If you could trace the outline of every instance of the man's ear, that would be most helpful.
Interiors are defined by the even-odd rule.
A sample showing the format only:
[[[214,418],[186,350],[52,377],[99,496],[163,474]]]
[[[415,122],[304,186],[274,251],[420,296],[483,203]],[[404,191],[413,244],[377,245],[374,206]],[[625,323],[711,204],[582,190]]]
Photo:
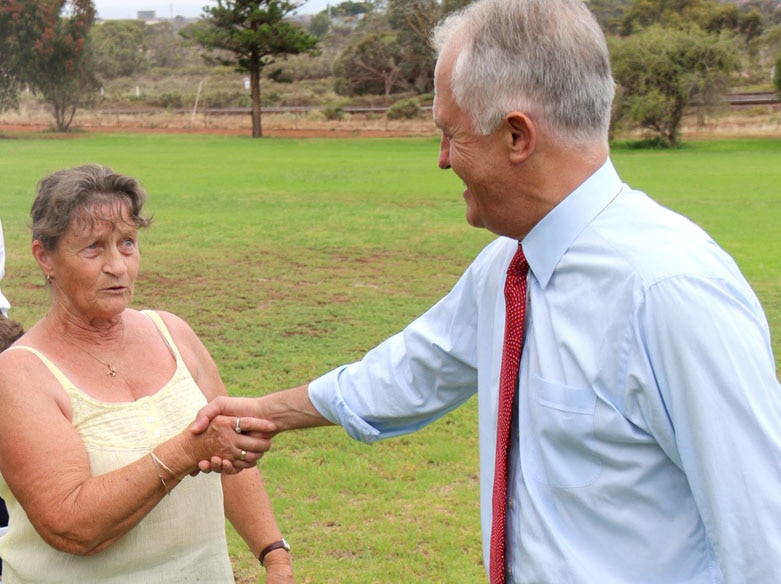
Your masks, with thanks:
[[[523,162],[530,157],[536,146],[536,136],[537,132],[535,124],[527,114],[520,112],[511,112],[505,116],[505,123],[507,124],[509,135],[508,139],[509,143],[510,155],[512,162],[517,163]]]

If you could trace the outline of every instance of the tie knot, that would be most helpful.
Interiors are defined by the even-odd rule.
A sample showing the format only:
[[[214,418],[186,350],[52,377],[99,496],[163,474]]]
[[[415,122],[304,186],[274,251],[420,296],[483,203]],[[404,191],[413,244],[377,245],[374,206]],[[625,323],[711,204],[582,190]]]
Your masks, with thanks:
[[[507,271],[507,276],[525,276],[528,271],[529,267],[528,263],[526,259],[521,245],[519,244],[518,248],[509,265]]]

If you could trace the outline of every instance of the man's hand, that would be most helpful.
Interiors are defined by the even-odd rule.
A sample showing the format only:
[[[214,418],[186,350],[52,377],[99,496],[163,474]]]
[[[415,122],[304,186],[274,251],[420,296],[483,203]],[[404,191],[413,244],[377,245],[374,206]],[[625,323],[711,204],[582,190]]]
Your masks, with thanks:
[[[220,396],[211,401],[199,411],[194,422],[190,425],[190,431],[195,435],[201,434],[218,415],[233,417],[234,425],[238,419],[239,427],[244,433],[244,420],[253,420],[250,435],[258,431],[254,424],[265,424],[258,437],[269,440],[279,432],[296,429],[333,425],[333,423],[320,414],[309,399],[308,385],[302,385],[297,387],[268,394],[258,398],[237,398]],[[198,466],[202,472],[211,472],[234,473],[240,470],[228,461],[214,457],[209,461],[200,461]]]
[[[200,472],[215,472],[227,474],[234,474],[255,464],[271,446],[271,439],[277,431],[276,426],[268,420],[260,418],[256,399],[250,398],[232,398],[220,396],[210,402],[200,410],[190,428],[193,435],[198,435],[206,431],[218,416],[224,416],[231,419],[231,429],[237,434],[256,439],[252,446],[252,450],[247,449],[245,459],[232,461],[226,458],[214,455],[208,460],[199,460],[198,465]]]
[[[222,396],[218,396],[201,409],[196,415],[196,419],[190,427],[191,431],[195,434],[199,434],[204,431],[215,417],[219,415],[230,416],[241,418],[245,417],[250,418],[264,418],[260,410],[258,398],[238,398]],[[276,428],[273,423],[267,420],[262,420],[264,427],[264,432],[272,437],[276,432]]]

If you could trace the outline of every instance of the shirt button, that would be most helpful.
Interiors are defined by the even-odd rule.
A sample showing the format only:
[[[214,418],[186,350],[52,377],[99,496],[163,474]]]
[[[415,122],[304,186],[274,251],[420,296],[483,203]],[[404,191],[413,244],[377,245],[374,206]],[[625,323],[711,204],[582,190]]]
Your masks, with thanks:
[[[510,498],[512,499],[508,499],[508,503],[507,504],[508,508],[513,509],[514,509],[515,506],[514,499]]]
[[[161,435],[162,434],[158,431],[157,430],[154,434],[154,436],[159,438]]]
[[[149,423],[154,422],[155,418],[153,416],[149,416],[148,419]]]

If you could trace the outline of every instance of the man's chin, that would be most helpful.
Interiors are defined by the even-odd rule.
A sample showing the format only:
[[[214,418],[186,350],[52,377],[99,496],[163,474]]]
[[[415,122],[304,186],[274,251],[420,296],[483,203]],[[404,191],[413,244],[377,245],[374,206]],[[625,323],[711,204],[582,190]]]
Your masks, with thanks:
[[[485,224],[479,214],[475,212],[467,206],[466,215],[466,219],[468,224],[473,227],[478,228],[485,228]]]

